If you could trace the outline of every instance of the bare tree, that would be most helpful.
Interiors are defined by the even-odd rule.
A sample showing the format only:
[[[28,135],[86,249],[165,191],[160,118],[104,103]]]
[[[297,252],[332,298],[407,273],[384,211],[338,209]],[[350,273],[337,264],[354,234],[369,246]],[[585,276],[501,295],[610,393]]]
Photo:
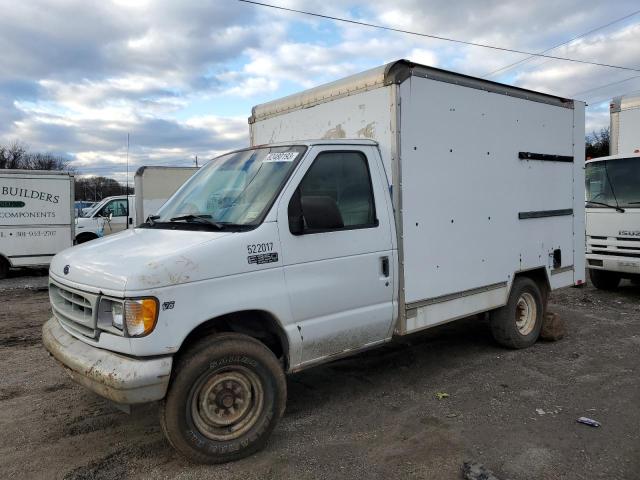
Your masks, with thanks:
[[[25,158],[27,154],[27,148],[19,142],[15,141],[8,145],[0,145],[0,168],[7,169],[16,169],[21,168],[25,161]]]
[[[20,142],[15,141],[8,145],[0,145],[0,168],[7,169],[49,170],[74,171],[74,169],[70,164],[69,160],[61,156],[48,153],[42,153],[38,152],[34,153],[29,152],[28,147]]]
[[[609,155],[610,149],[610,131],[608,127],[604,127],[598,132],[593,131],[590,135],[587,136],[585,140],[586,144],[586,158],[595,158]]]
[[[120,184],[114,179],[101,176],[96,176],[92,177],[77,177],[75,184],[75,195],[77,200],[86,200],[99,201],[108,196],[123,195],[127,193],[126,187]],[[129,188],[129,194],[133,194],[133,189]]]

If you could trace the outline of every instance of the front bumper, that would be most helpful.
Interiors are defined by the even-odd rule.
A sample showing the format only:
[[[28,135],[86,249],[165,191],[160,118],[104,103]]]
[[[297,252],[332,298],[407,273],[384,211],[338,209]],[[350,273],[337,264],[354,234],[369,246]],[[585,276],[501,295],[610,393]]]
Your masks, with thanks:
[[[172,356],[166,356],[149,359],[132,358],[86,344],[66,332],[55,317],[44,323],[42,335],[44,346],[55,359],[63,365],[72,379],[101,396],[120,404],[134,404],[150,402],[164,398],[168,387],[172,364]]]
[[[586,256],[587,264],[587,268],[599,270],[603,270],[615,272],[619,272],[623,274],[640,275],[640,258],[619,255],[621,256],[600,255],[596,253],[587,253]],[[592,263],[591,260],[595,260],[597,264]]]

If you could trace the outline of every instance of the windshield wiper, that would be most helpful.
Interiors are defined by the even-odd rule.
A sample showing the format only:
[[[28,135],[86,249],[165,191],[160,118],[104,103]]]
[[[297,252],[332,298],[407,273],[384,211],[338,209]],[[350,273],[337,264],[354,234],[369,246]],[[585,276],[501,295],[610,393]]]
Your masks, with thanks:
[[[619,212],[624,213],[625,211],[623,208],[616,205],[613,205],[601,202],[591,201],[587,200],[586,203],[596,205],[603,206],[614,209]]]
[[[640,201],[635,201],[631,202],[626,202],[630,205],[635,204],[640,204]]]
[[[225,225],[210,220],[211,215],[197,215],[189,214],[186,215],[170,218],[170,222],[183,221],[190,223],[199,223],[213,226],[220,230],[225,229]]]

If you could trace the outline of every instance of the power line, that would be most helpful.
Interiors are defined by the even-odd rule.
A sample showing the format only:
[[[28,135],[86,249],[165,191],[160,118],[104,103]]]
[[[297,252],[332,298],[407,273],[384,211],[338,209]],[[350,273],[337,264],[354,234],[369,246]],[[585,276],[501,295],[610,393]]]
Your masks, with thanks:
[[[640,69],[615,65],[550,55],[530,52],[485,44],[455,39],[424,33],[416,32],[364,22],[295,9],[249,0],[237,0],[240,2],[296,13],[347,23],[390,31],[434,39],[444,41],[461,44],[489,49],[539,57],[604,67],[629,71],[640,72]]]
[[[636,75],[619,81],[609,83],[602,85],[570,95],[569,98],[577,98],[577,96],[607,87],[615,85],[629,81],[635,79],[640,78],[640,75]]]
[[[640,9],[629,14],[603,25],[576,36],[564,42],[558,44],[540,52],[537,53],[544,54],[562,46],[569,44],[578,39],[589,35],[599,30],[603,29],[627,19],[640,13]],[[515,66],[526,62],[535,57],[535,55],[530,55],[530,56],[492,71],[482,76],[483,79],[494,75],[499,72],[509,69]]]
[[[588,102],[590,107],[601,103],[602,103],[606,101],[610,101],[611,97],[612,96],[607,96],[609,97],[604,97],[596,100],[590,101]],[[640,90],[634,90],[632,91],[628,91],[624,93],[615,96],[621,97],[619,96],[625,96],[637,93],[640,93]]]

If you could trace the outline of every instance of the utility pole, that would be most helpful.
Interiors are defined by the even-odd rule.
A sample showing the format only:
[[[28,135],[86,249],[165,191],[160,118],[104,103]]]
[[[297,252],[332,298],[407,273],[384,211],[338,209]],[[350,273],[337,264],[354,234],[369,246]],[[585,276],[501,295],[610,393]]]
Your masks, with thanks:
[[[130,216],[129,207],[129,133],[127,133],[127,142],[126,165],[126,209],[127,214],[126,219],[126,229],[130,228],[129,227]]]
[[[197,169],[198,167],[198,157],[199,156],[195,155],[195,165]]]

